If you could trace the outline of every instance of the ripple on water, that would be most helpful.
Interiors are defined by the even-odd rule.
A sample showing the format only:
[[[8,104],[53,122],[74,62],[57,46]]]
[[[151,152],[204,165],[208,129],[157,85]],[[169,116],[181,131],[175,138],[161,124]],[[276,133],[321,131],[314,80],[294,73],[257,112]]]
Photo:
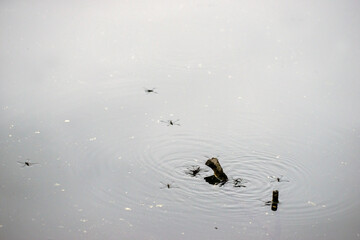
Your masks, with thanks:
[[[349,203],[350,199],[332,199],[326,194],[317,194],[313,181],[314,171],[305,166],[302,159],[297,159],[288,152],[276,152],[276,146],[270,147],[262,147],[263,142],[268,142],[261,137],[251,136],[230,136],[214,131],[195,134],[185,132],[169,135],[161,135],[146,139],[145,149],[139,152],[137,158],[141,166],[154,174],[159,180],[177,183],[176,195],[175,199],[190,204],[191,208],[208,215],[214,215],[216,209],[224,209],[224,215],[231,213],[239,216],[247,214],[250,209],[261,212],[270,210],[264,207],[264,201],[271,200],[272,191],[276,189],[280,191],[280,207],[283,218],[295,224],[309,222],[309,219],[320,218],[325,219],[341,211],[349,211],[354,204]],[[234,188],[231,181],[222,187],[212,186],[206,183],[202,178],[212,174],[211,170],[207,172],[203,172],[195,178],[185,174],[186,169],[193,165],[198,165],[202,168],[207,169],[204,163],[212,154],[218,157],[222,166],[230,179],[241,178],[246,181],[245,188]],[[272,182],[269,176],[282,176],[290,182]],[[289,138],[285,142],[293,145],[297,144],[295,139]],[[179,208],[179,212],[185,210]]]
[[[158,208],[185,217],[194,212],[207,216],[237,216],[238,221],[243,221],[241,217],[249,214],[269,212],[268,206],[264,206],[265,201],[271,200],[272,191],[276,189],[280,191],[280,202],[279,209],[284,220],[292,220],[287,224],[297,224],[304,223],[311,219],[322,217],[328,217],[339,212],[350,210],[352,205],[342,199],[330,202],[327,195],[314,196],[311,179],[314,173],[303,164],[301,160],[286,152],[276,152],[276,146],[266,147],[265,140],[259,136],[238,136],[234,134],[230,136],[216,131],[191,133],[183,131],[148,136],[135,146],[128,146],[126,155],[119,158],[120,153],[118,150],[100,147],[86,159],[95,159],[91,162],[87,162],[86,173],[83,177],[90,178],[90,183],[85,185],[89,188],[89,198],[99,204],[112,208],[133,209],[139,208],[146,209]],[[222,187],[209,185],[203,178],[212,175],[212,171],[205,166],[205,161],[211,156],[218,156],[220,162],[230,181]],[[209,172],[202,171],[197,176],[193,177],[185,173],[187,169],[195,164]],[[241,178],[245,180],[245,187],[234,188],[231,181],[235,178]],[[269,176],[282,176],[290,182],[272,182]],[[74,169],[83,169],[83,163],[79,162]],[[168,189],[163,185],[169,183],[173,188]],[[289,144],[295,144],[293,139],[288,139]]]
[[[206,214],[213,215],[213,211],[219,207],[235,214],[245,214],[249,208],[258,207],[262,207],[263,201],[270,200],[271,196],[271,192],[281,184],[281,191],[291,190],[291,184],[272,183],[268,177],[274,175],[283,175],[291,179],[292,185],[301,179],[308,179],[309,172],[304,166],[297,164],[295,160],[290,157],[284,157],[280,156],[276,153],[255,151],[248,148],[246,142],[249,138],[243,137],[228,139],[225,138],[230,137],[219,133],[211,134],[207,133],[194,135],[184,132],[180,134],[173,134],[170,140],[168,136],[161,135],[146,139],[145,149],[142,151],[138,151],[139,155],[137,157],[140,166],[153,174],[158,181],[164,181],[173,182],[179,187],[176,191],[176,200],[188,202],[193,208]],[[206,183],[203,178],[212,174],[212,170],[205,166],[205,162],[211,154],[218,155],[221,164],[230,179],[229,183],[222,187],[212,186]],[[186,169],[196,164],[205,170],[211,170],[208,172],[200,172],[198,176],[192,177],[185,173]],[[234,188],[232,180],[236,178],[240,178],[244,179],[246,187]],[[307,184],[302,184],[301,186],[293,187],[297,191],[304,192]]]

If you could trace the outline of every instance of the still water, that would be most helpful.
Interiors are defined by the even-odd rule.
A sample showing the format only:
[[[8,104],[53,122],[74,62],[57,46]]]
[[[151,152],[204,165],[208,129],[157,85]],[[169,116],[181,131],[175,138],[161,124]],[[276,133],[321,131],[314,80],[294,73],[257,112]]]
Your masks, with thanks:
[[[1,43],[0,48],[1,71],[0,166],[0,239],[292,239],[360,239],[360,209],[359,196],[360,151],[359,72],[359,3],[355,1],[306,1],[281,4],[276,1],[209,1],[201,0],[172,3],[165,1],[123,1],[54,3],[41,1],[21,2],[1,1],[0,6]],[[230,181],[222,186],[208,184],[203,178],[214,173],[204,164],[209,157],[217,157]],[[273,190],[278,190],[280,203],[276,212],[264,204],[271,199]],[[195,177],[187,172],[194,167],[202,169]],[[243,179],[243,187],[234,187],[234,179]]]

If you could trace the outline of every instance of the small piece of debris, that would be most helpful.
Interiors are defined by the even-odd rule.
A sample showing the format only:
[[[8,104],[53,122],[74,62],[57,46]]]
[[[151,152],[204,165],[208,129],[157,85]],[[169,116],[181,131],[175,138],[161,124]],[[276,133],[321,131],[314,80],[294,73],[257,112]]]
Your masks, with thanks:
[[[312,202],[313,201],[308,201],[307,203],[313,206],[316,206],[316,203]]]

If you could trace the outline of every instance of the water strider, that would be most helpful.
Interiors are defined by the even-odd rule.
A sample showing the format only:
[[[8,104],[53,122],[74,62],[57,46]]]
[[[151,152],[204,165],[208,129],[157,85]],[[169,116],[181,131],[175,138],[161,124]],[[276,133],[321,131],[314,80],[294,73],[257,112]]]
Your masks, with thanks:
[[[203,171],[205,172],[209,171],[207,170],[201,169],[200,166],[196,165],[194,165],[190,167],[184,172],[187,174],[193,177],[196,177],[199,173]]]
[[[160,121],[167,124],[167,126],[174,126],[175,125],[180,126],[180,124],[178,123],[180,119],[176,119],[178,120],[170,120],[164,121],[162,120]]]
[[[27,160],[23,162],[17,161],[19,164],[24,164],[20,167],[31,166],[37,164],[41,164],[39,163],[32,163],[31,164],[30,159],[27,159]]]
[[[283,175],[279,176],[281,177],[272,176],[268,176],[269,179],[272,179],[269,181],[274,182],[289,182],[289,180],[283,179]]]
[[[173,182],[171,183],[167,183],[159,182],[164,185],[160,188],[163,189],[168,188],[166,189],[175,188],[180,188],[176,186],[173,186]]]
[[[144,89],[145,93],[149,94],[147,93],[153,93],[157,94],[159,93],[155,91],[156,88],[149,89],[145,88]]]

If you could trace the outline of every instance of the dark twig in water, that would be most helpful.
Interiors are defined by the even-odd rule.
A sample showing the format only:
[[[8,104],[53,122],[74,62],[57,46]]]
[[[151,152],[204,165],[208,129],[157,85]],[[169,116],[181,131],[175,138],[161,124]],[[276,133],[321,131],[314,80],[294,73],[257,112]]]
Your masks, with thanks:
[[[277,211],[278,206],[279,202],[279,192],[278,190],[274,190],[273,192],[272,199],[271,201],[266,201],[265,204],[267,206],[271,206],[271,210],[273,211]]]
[[[211,158],[206,161],[205,165],[209,167],[214,171],[214,175],[210,176],[204,178],[207,183],[214,185],[220,184],[218,185],[221,186],[225,184],[228,180],[228,178],[226,174],[224,172],[217,158]]]
[[[176,119],[178,120],[169,120],[165,121],[161,120],[160,122],[166,123],[168,125],[166,126],[171,126],[175,125],[179,126],[181,125],[177,122],[181,119]]]
[[[30,159],[28,159],[24,162],[16,161],[20,164],[24,164],[20,167],[31,166],[37,164],[41,164],[39,163],[32,163],[31,164]]]

